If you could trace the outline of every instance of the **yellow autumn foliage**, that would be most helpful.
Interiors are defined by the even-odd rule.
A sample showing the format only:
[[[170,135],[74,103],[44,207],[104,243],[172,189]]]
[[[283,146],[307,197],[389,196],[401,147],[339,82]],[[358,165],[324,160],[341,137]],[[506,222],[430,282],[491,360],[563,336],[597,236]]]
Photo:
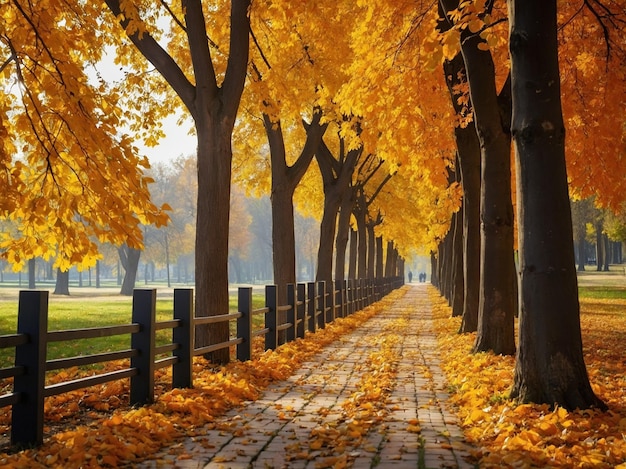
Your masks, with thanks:
[[[623,366],[623,348],[619,331],[626,330],[626,316],[622,315],[624,300],[581,300],[581,322],[584,333],[585,360],[594,392],[608,404],[610,411],[580,410],[569,412],[560,406],[552,410],[546,405],[528,404],[518,405],[507,397],[513,381],[514,358],[484,353],[470,354],[475,334],[458,334],[460,318],[451,318],[451,309],[432,287],[430,292],[444,372],[447,378],[452,402],[459,417],[467,440],[477,448],[474,454],[479,460],[480,468],[521,467],[559,467],[608,468],[617,467],[626,460],[626,410],[623,405],[626,382]]]

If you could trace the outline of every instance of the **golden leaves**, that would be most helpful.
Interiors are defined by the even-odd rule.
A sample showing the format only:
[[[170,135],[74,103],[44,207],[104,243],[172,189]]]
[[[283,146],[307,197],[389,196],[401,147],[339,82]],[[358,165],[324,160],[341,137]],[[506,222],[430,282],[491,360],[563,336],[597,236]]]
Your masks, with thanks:
[[[2,13],[11,17],[11,23],[0,41],[0,51],[15,51],[13,62],[7,64],[3,72],[9,84],[4,87],[0,121],[1,142],[0,163],[4,194],[0,216],[9,221],[14,229],[4,231],[0,242],[14,268],[19,269],[27,259],[40,256],[46,259],[56,255],[56,266],[64,270],[77,264],[84,268],[93,265],[98,256],[96,240],[141,245],[141,223],[165,224],[168,215],[149,201],[148,182],[141,173],[148,163],[138,156],[128,137],[120,136],[118,95],[103,85],[94,85],[86,70],[101,57],[105,36],[84,25],[85,18],[97,17],[98,8],[88,4],[77,5],[72,10],[54,2],[39,2],[30,9],[17,12],[15,4],[6,4]],[[64,26],[48,28],[50,24]]]
[[[450,318],[450,307],[431,289],[431,297],[442,358],[442,365],[447,377],[452,401],[456,406],[467,439],[480,448],[476,454],[480,459],[480,467],[500,467],[504,466],[609,468],[621,464],[626,457],[626,442],[623,437],[626,426],[626,415],[623,408],[624,374],[620,367],[623,360],[619,335],[614,332],[626,328],[626,318],[622,315],[608,312],[615,301],[605,304],[594,301],[592,310],[589,301],[581,299],[581,323],[584,331],[585,359],[594,391],[601,396],[613,410],[605,413],[593,410],[576,411],[570,412],[558,406],[552,410],[546,405],[527,404],[519,405],[508,399],[514,364],[513,357],[505,357],[488,354],[470,354],[474,334],[458,335],[459,318]]]
[[[32,467],[36,464],[67,468],[86,468],[115,467],[134,463],[150,457],[160,449],[182,436],[195,436],[203,425],[214,425],[215,418],[234,406],[257,398],[261,390],[274,380],[286,379],[299,366],[319,353],[323,346],[335,341],[379,312],[402,292],[394,292],[380,302],[346,318],[340,318],[316,333],[261,354],[258,359],[247,362],[233,362],[219,369],[211,368],[203,358],[194,360],[194,388],[163,390],[171,381],[171,369],[162,369],[157,372],[157,398],[154,404],[134,409],[127,408],[129,390],[127,379],[83,390],[66,393],[46,399],[45,417],[48,422],[69,420],[64,431],[46,437],[43,446],[10,454],[0,454],[0,467]],[[351,440],[365,434],[372,421],[382,419],[385,399],[394,371],[391,362],[397,358],[397,352],[393,351],[394,339],[380,338],[383,343],[383,350],[371,354],[367,362],[368,372],[343,408],[344,420],[336,428],[324,427],[314,431],[308,448],[294,444],[289,459],[308,459],[308,451],[336,448],[346,449]],[[50,383],[65,381],[85,373],[75,368],[62,371],[50,377]],[[342,467],[349,461],[350,453],[332,454],[324,461]],[[10,417],[9,411],[5,408],[0,410],[0,424],[6,430]],[[292,407],[276,405],[276,409],[287,418],[296,411]],[[121,362],[107,365],[107,372],[125,365]],[[223,431],[238,431],[233,427],[225,425]],[[339,436],[337,442],[329,441],[333,436]],[[73,426],[72,419],[81,417]]]

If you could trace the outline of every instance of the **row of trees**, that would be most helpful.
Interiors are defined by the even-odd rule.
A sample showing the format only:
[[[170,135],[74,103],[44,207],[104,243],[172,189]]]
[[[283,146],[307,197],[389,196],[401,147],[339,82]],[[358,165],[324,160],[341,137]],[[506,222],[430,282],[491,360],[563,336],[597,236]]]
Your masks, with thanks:
[[[464,190],[464,211],[455,215],[451,230],[440,246],[437,282],[451,302],[454,313],[463,316],[461,332],[478,332],[473,350],[517,355],[512,395],[523,401],[555,403],[567,408],[606,407],[591,389],[582,356],[582,345],[566,167],[565,136],[561,91],[570,109],[568,130],[573,129],[574,150],[567,153],[572,192],[579,195],[595,193],[597,203],[617,209],[624,199],[615,190],[622,190],[620,180],[612,180],[612,175],[593,173],[610,185],[603,188],[580,173],[588,154],[577,153],[589,142],[587,136],[580,133],[580,123],[586,120],[594,125],[601,119],[593,107],[583,114],[570,114],[577,103],[610,107],[604,87],[581,86],[589,64],[603,56],[608,63],[622,56],[623,50],[614,37],[620,34],[611,21],[624,13],[600,2],[584,4],[572,11],[565,3],[550,2],[542,5],[538,2],[508,2],[510,69],[499,86],[497,79],[498,55],[482,42],[490,39],[476,34],[482,27],[479,19],[498,13],[494,2],[481,3],[482,10],[474,11],[477,6],[441,1],[442,29],[457,28],[461,38],[460,59],[450,58],[451,81],[461,75],[467,80],[475,127],[470,130],[474,151],[480,153],[478,185],[471,184],[464,171],[466,155],[473,163],[472,149],[459,146],[460,174]],[[572,68],[571,53],[564,41],[573,37],[588,39],[588,30],[601,37],[606,50],[599,50],[584,42],[584,53],[573,53],[578,60],[589,59]],[[518,230],[514,225],[510,170],[511,139],[515,147],[516,197]],[[623,137],[612,142],[618,146],[617,155],[602,155],[614,165],[620,165]],[[481,257],[473,256],[466,244],[474,238]],[[519,312],[519,347],[515,344],[514,317]],[[519,248],[519,282],[516,274],[514,248],[516,241]],[[468,210],[467,203],[472,199],[481,201],[473,213]],[[611,72],[605,69],[603,84],[612,79]],[[468,224],[479,219],[481,228],[468,228]],[[559,71],[558,50],[565,66]],[[478,289],[472,278],[480,278]],[[464,241],[459,234],[466,229]]]
[[[348,276],[384,275],[383,256],[389,274],[413,248],[437,252],[439,279],[449,278],[456,311],[463,314],[463,331],[478,330],[477,350],[514,353],[513,316],[516,311],[515,233],[511,185],[511,142],[515,144],[517,222],[519,226],[521,331],[514,393],[522,399],[561,404],[567,407],[603,406],[590,390],[582,361],[566,165],[571,186],[582,198],[595,193],[598,204],[616,208],[624,197],[622,126],[612,122],[624,102],[620,36],[612,34],[624,15],[619,3],[549,1],[499,2],[482,0],[399,3],[388,1],[251,2],[247,0],[162,2],[105,0],[104,5],[50,1],[35,4],[12,0],[3,11],[6,27],[2,40],[6,100],[1,114],[3,180],[9,194],[0,209],[17,227],[2,243],[9,260],[18,267],[28,258],[55,256],[62,271],[72,264],[93,265],[102,241],[140,249],[146,225],[164,223],[169,212],[174,226],[176,214],[167,198],[148,197],[146,187],[156,179],[142,172],[147,162],[134,153],[129,137],[119,135],[122,128],[152,144],[159,138],[159,119],[181,107],[192,117],[197,138],[194,264],[198,315],[217,314],[227,309],[229,240],[237,229],[232,181],[249,190],[270,195],[274,281],[280,285],[296,282],[294,207],[320,219],[315,279],[330,281]],[[85,70],[97,69],[104,50],[114,50],[125,79],[115,84],[91,78]],[[200,330],[198,345],[224,341],[228,328],[216,326]],[[173,196],[182,199],[192,194],[190,181]],[[563,110],[566,114],[570,142],[566,155]],[[228,360],[226,351],[209,357],[218,362]],[[602,139],[590,131],[589,121],[602,130]],[[558,39],[564,72],[559,77]],[[560,90],[568,97],[561,109]]]

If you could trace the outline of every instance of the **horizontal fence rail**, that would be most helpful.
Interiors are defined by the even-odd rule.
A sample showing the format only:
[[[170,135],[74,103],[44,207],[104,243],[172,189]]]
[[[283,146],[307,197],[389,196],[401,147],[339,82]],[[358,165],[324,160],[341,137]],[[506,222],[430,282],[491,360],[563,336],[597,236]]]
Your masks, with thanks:
[[[265,287],[265,307],[252,309],[252,287],[238,288],[238,312],[207,316],[194,316],[193,289],[174,289],[172,320],[156,322],[156,289],[136,289],[133,294],[131,320],[130,324],[56,331],[48,331],[48,291],[21,291],[19,297],[17,333],[0,336],[0,349],[14,349],[14,365],[0,369],[0,379],[13,379],[13,392],[0,396],[0,407],[12,406],[11,443],[18,446],[40,445],[43,441],[44,415],[44,398],[120,379],[130,379],[130,405],[143,405],[154,400],[155,370],[172,366],[172,388],[193,387],[193,357],[228,348],[235,347],[236,360],[245,361],[252,359],[254,337],[264,338],[264,349],[269,350],[323,328],[337,318],[347,316],[371,304],[403,284],[402,276],[384,279],[335,281],[333,286],[322,281],[286,285],[286,304],[279,304],[278,287],[270,284]],[[130,349],[48,360],[46,354],[48,343],[117,336],[130,335]],[[46,372],[108,362],[127,359],[129,365],[123,369],[49,385],[45,384]],[[235,322],[235,336],[223,342],[195,348],[194,337],[196,326]],[[171,342],[156,346],[156,331],[171,330]],[[255,327],[253,317],[262,317],[262,324]]]

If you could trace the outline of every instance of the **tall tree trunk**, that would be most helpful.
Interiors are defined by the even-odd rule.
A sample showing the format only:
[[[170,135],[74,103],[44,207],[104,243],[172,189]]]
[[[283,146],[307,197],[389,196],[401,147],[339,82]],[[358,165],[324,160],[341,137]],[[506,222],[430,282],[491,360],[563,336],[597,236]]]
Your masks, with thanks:
[[[450,306],[452,306],[452,275],[453,271],[452,264],[452,258],[454,235],[453,236],[454,220],[454,216],[453,214],[449,230],[446,234],[443,241],[439,246],[439,257],[438,261],[439,273],[440,290]]]
[[[127,246],[128,245],[122,245],[118,250],[120,261],[125,272],[124,274],[120,292],[121,295],[132,296],[135,286],[141,251]]]
[[[228,313],[229,307],[228,278],[228,230],[230,214],[231,169],[232,153],[230,137],[231,133],[216,122],[207,122],[205,126],[196,122],[198,137],[198,190],[195,255],[196,281],[196,316],[209,316]],[[227,321],[196,328],[196,346],[204,346],[228,341],[230,335]],[[227,348],[205,355],[213,363],[227,363],[231,357]]]
[[[376,261],[375,278],[380,279],[378,278],[383,278],[384,274],[383,253],[383,240],[382,236],[378,236],[375,240],[375,253]]]
[[[350,221],[355,201],[354,194],[354,190],[349,190],[344,193],[344,196],[340,208],[335,247],[335,280],[344,281],[345,279],[346,250],[347,248],[350,230]]]
[[[452,245],[453,249],[453,256],[452,267],[453,271],[452,290],[453,294],[452,303],[452,317],[462,316],[464,305],[464,280],[463,257],[463,210],[461,206],[461,210],[454,214],[454,224],[453,241]]]
[[[601,221],[597,221],[595,226],[596,230],[596,271],[602,271],[602,267],[604,262],[605,253],[604,249],[603,236],[602,238],[603,225]]]
[[[195,253],[196,295],[195,311],[198,316],[219,315],[227,313],[229,308],[228,287],[228,239],[230,206],[229,202],[232,154],[231,139],[237,113],[246,77],[249,53],[249,33],[250,29],[249,12],[250,0],[231,0],[230,5],[230,39],[227,65],[224,76],[218,81],[207,39],[205,14],[201,0],[183,0],[185,29],[189,45],[191,67],[187,63],[185,71],[148,32],[136,31],[128,35],[135,46],[154,66],[182,101],[194,120],[198,142],[197,157],[198,192]],[[200,347],[229,340],[228,322],[196,328],[195,344]],[[122,13],[119,0],[104,0],[125,31],[134,31],[129,26],[130,19]],[[229,349],[227,348],[206,355],[213,363],[225,363],[229,361]],[[185,73],[193,72],[193,78],[190,82]]]
[[[28,288],[31,289],[35,289],[36,287],[36,258],[32,258],[28,260]]]
[[[385,274],[384,276],[388,278],[392,276],[392,267],[393,245],[393,241],[387,241],[386,248],[386,253],[385,266],[384,268]]]
[[[351,150],[344,154],[344,143],[340,142],[339,157],[336,159],[322,140],[316,155],[324,185],[324,209],[320,229],[320,236],[318,254],[316,281],[325,281],[327,286],[332,284],[334,243],[336,232],[337,216],[343,196],[346,191],[351,190],[350,186],[353,172],[362,149]]]
[[[317,265],[316,281],[325,281],[327,286],[332,284],[333,265],[334,240],[336,233],[337,214],[340,206],[340,196],[327,193],[324,200],[324,208],[322,218],[320,225],[320,234]]]
[[[364,193],[362,191],[358,194],[356,204],[353,211],[356,219],[358,239],[358,248],[357,252],[358,257],[357,266],[357,278],[362,279],[367,278],[367,248],[368,244],[367,239],[368,235],[366,202]]]
[[[61,295],[65,295],[70,296],[69,287],[69,271],[62,271],[58,268],[57,273],[54,294]]]
[[[295,229],[293,197],[296,188],[309,167],[316,150],[326,129],[326,125],[320,126],[321,112],[314,112],[311,124],[303,123],[307,136],[301,152],[296,160],[290,167],[287,163],[286,152],[282,129],[280,122],[273,122],[268,115],[262,116],[270,148],[272,179],[271,199],[272,221],[272,243],[274,282],[278,287],[278,299],[281,304],[285,304],[287,300],[286,284],[295,284],[297,280],[296,267]],[[283,322],[286,317],[285,313],[279,321]]]
[[[607,272],[610,270],[611,254],[611,247],[609,239],[607,234],[605,233],[604,233],[602,239],[603,237],[604,252],[604,256],[603,271]]]
[[[355,229],[350,229],[349,265],[348,279],[357,279],[357,269],[358,247],[358,233]]]
[[[96,288],[100,288],[101,271],[101,267],[100,262],[98,259],[96,262]]]
[[[430,255],[431,263],[431,284],[437,288],[440,289],[440,284],[438,276],[439,267],[438,266],[438,259],[434,251],[431,251]]]
[[[594,407],[605,409],[606,405],[596,396],[591,388],[583,358],[576,271],[574,259],[572,229],[565,160],[565,132],[562,115],[557,45],[557,0],[508,0],[509,16],[513,111],[512,130],[516,153],[521,277],[521,307],[519,329],[520,338],[511,396],[521,401],[558,405],[570,410]]]
[[[465,127],[457,126],[455,130],[455,137],[458,154],[459,169],[463,191],[463,264],[464,280],[463,309],[462,313],[464,326],[461,328],[477,329],[480,293],[480,237],[481,159],[480,145],[474,124]],[[458,85],[466,82],[465,66],[462,55],[458,53],[452,60],[444,62],[445,77],[453,105],[457,114],[461,115],[471,111],[471,105],[467,110],[459,102],[460,94]]]
[[[366,224],[367,242],[367,278],[371,280],[375,278],[376,257],[375,234],[375,230],[374,230],[376,223],[372,221]]]
[[[461,33],[461,49],[467,73],[475,125],[481,148],[481,257],[479,313],[474,351],[492,351],[497,354],[515,354],[514,322],[515,308],[515,269],[513,253],[513,214],[510,189],[511,183],[510,156],[511,146],[508,122],[502,120],[495,82],[495,68],[490,51],[478,48],[485,40],[467,29]],[[458,0],[444,0],[447,11],[458,8]],[[470,332],[468,327],[464,332]]]

